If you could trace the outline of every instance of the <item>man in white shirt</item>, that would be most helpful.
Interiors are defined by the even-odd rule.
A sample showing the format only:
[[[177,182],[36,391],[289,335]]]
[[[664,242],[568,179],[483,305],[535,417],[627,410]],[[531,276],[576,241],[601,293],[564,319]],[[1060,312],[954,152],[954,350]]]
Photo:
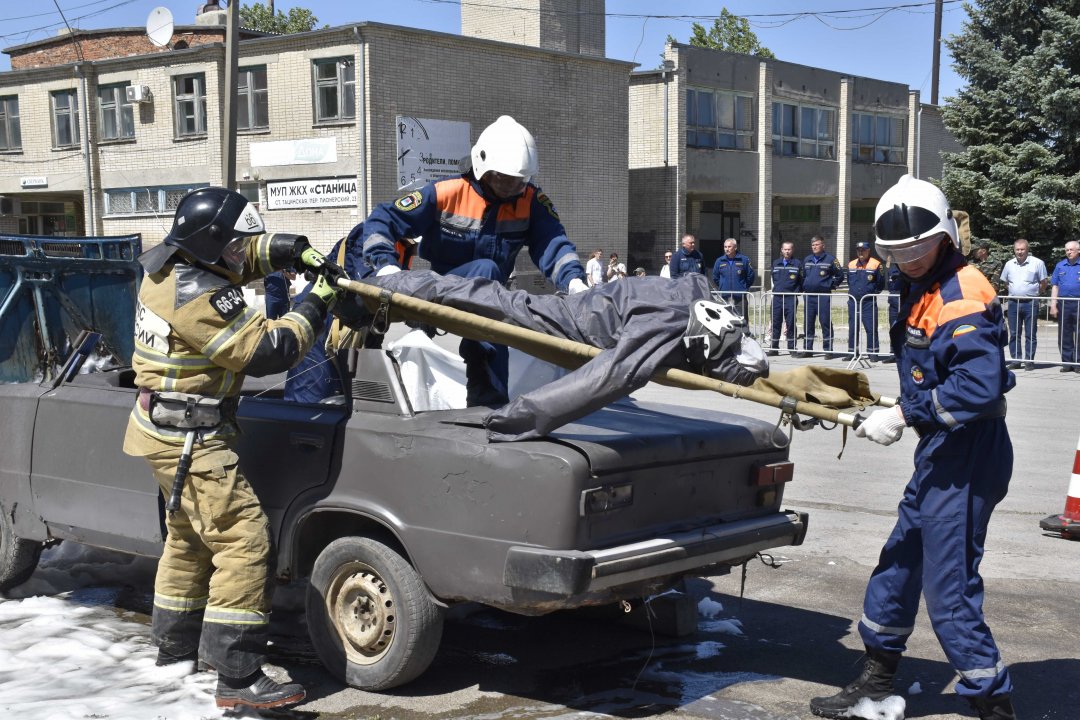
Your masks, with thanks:
[[[586,265],[586,277],[588,285],[591,287],[604,283],[604,268],[601,263],[600,259],[603,254],[603,249],[598,249],[593,252],[592,256]]]
[[[1034,370],[1034,357],[1037,344],[1038,295],[1046,290],[1048,280],[1046,266],[1042,260],[1029,255],[1029,242],[1025,239],[1017,239],[1014,244],[1014,258],[1005,263],[999,279],[1008,286],[1008,310],[1009,348],[1012,361],[1007,364],[1010,369],[1018,369],[1023,363],[1026,370]],[[1020,341],[1020,335],[1024,334],[1024,345]]]

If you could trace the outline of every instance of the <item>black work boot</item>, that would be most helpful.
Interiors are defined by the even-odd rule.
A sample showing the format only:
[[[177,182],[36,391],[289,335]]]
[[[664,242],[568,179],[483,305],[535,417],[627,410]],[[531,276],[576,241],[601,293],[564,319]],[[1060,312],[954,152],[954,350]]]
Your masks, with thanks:
[[[815,697],[810,700],[810,709],[814,715],[829,718],[856,717],[849,714],[850,710],[862,699],[880,701],[895,694],[893,682],[901,654],[867,648],[867,659],[861,674],[856,680],[834,695],[826,697]]]
[[[991,697],[969,697],[968,700],[972,708],[978,712],[980,720],[1015,720],[1015,714],[1009,695],[1000,695]]]
[[[278,708],[298,704],[305,698],[306,692],[302,686],[295,683],[279,684],[264,674],[260,669],[248,677],[240,679],[219,676],[216,692],[216,705],[222,708],[235,709],[239,706],[261,709]]]

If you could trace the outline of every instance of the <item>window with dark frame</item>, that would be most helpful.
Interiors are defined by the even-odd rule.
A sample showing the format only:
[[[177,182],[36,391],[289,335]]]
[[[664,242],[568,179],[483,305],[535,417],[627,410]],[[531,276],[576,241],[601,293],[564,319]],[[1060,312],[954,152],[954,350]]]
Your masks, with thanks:
[[[51,93],[51,98],[53,121],[53,148],[60,148],[76,146],[80,143],[80,134],[79,117],[77,101],[77,90],[64,90]]]
[[[130,83],[118,84],[101,86],[98,90],[98,106],[99,134],[101,140],[117,140],[135,137],[133,105],[126,100],[126,89]]]
[[[177,76],[173,79],[174,95],[174,113],[176,138],[206,135],[207,130],[206,111],[205,74],[197,74]]]
[[[265,66],[239,68],[237,89],[238,101],[237,124],[238,130],[250,130],[265,129],[269,127],[268,104],[267,70]]]
[[[773,102],[773,154],[777,155],[836,160],[836,109],[780,102]]]
[[[0,98],[0,151],[10,151],[21,150],[21,132],[18,96],[5,96]]]
[[[113,215],[170,214],[174,212],[181,199],[191,191],[200,187],[207,187],[205,183],[188,186],[168,186],[108,189],[104,191],[105,207],[105,215]]]
[[[903,117],[865,113],[853,113],[851,124],[852,148],[852,162],[892,164],[902,165],[906,164],[907,154],[906,140],[907,136],[907,119]]]
[[[688,88],[686,98],[687,120],[687,146],[692,147],[726,149],[753,150],[755,146],[753,96],[724,91],[704,90]]]
[[[312,62],[314,94],[315,123],[355,119],[355,69],[352,57],[342,57],[316,60]]]

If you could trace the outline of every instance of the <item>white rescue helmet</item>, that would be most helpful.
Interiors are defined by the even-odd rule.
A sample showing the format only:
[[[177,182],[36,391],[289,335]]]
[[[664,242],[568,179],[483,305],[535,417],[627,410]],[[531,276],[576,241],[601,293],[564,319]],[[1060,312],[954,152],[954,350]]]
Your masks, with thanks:
[[[958,228],[945,196],[938,187],[905,173],[896,184],[887,190],[878,202],[875,212],[876,249],[882,257],[888,256],[898,263],[914,262],[928,254],[941,242],[943,233],[950,238],[955,249],[960,247]]]
[[[485,129],[480,135],[471,152],[472,165],[475,177],[479,181],[490,170],[507,176],[521,178],[525,184],[538,173],[538,163],[536,145],[532,134],[508,115],[503,115]]]
[[[724,304],[705,300],[698,300],[691,307],[690,316],[683,340],[687,361],[693,368],[706,368],[731,352],[733,348],[737,349],[746,331],[746,321],[730,307]]]

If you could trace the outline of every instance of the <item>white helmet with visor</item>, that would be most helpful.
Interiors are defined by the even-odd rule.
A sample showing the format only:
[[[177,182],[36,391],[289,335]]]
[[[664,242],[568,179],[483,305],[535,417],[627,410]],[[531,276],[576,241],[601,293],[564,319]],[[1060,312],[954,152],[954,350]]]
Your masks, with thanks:
[[[930,183],[905,174],[896,184],[887,190],[878,202],[875,212],[875,222],[876,248],[879,255],[886,256],[899,263],[907,263],[917,261],[933,250],[947,234],[955,248],[959,249],[959,236],[957,226],[947,201],[940,189]]]
[[[522,191],[531,178],[538,172],[538,164],[536,144],[532,134],[510,116],[505,115],[500,117],[481,133],[471,152],[472,165],[475,177],[479,180],[490,171],[514,180],[513,184],[519,186],[518,192]]]

